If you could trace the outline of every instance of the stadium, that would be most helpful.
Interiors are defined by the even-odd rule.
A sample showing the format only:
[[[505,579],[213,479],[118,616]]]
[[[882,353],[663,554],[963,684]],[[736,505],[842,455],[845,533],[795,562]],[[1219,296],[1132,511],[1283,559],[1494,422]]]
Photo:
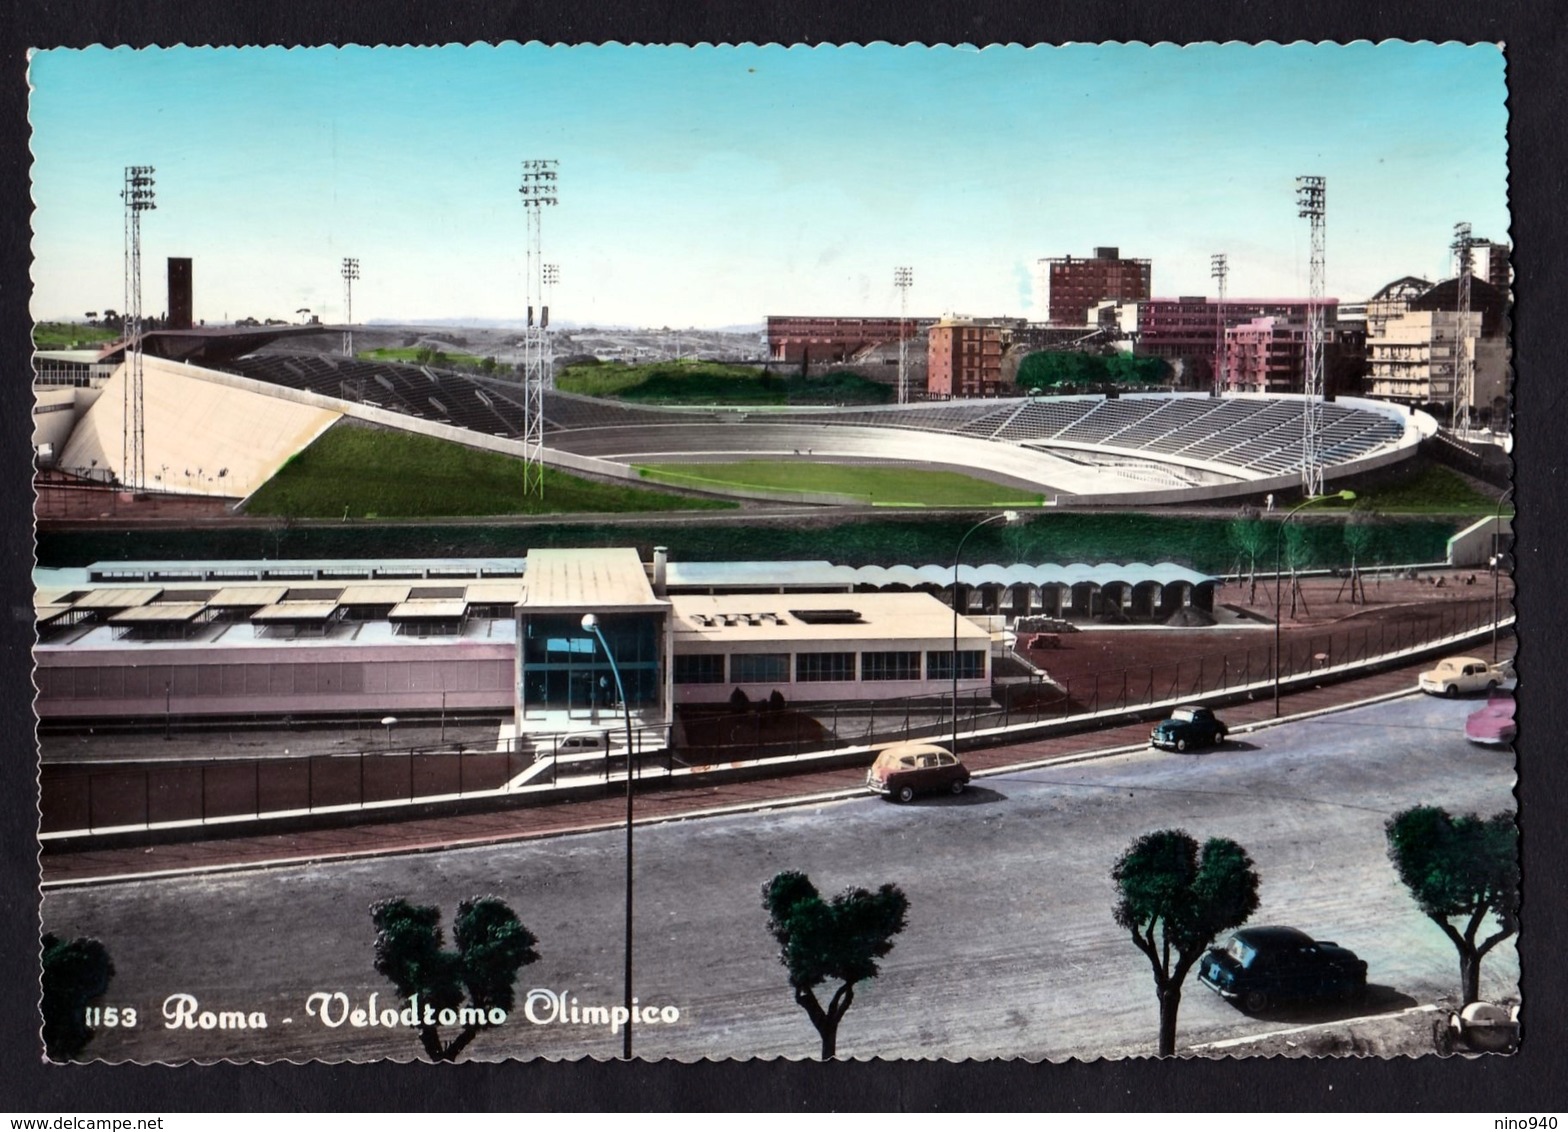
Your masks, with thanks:
[[[647,408],[545,389],[543,396],[543,463],[608,480],[644,481],[643,465],[750,459],[915,466],[973,474],[1056,504],[1138,506],[1260,498],[1300,485],[1304,449],[1302,398],[1292,395],[1159,393],[990,399],[861,408]],[[316,354],[263,352],[270,335],[259,330],[151,332],[144,337],[142,421],[149,479],[159,491],[245,500],[290,460],[339,422],[356,422],[520,457],[525,456],[525,392],[517,382],[434,368]],[[90,359],[63,355],[45,359],[49,376],[35,410],[35,443],[42,465],[82,478],[120,483],[127,400],[122,346]],[[1319,454],[1326,483],[1410,459],[1437,424],[1418,411],[1366,399],[1342,398],[1323,404]],[[832,497],[704,483],[705,492],[822,503],[843,502]]]

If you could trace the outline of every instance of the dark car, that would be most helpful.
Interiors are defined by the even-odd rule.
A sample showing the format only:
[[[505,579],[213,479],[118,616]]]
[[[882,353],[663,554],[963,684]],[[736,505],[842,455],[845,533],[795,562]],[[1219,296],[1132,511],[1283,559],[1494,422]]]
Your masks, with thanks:
[[[1292,927],[1264,926],[1239,930],[1221,947],[1209,950],[1199,965],[1199,981],[1249,1013],[1261,1012],[1278,1003],[1329,1000],[1356,1001],[1365,994],[1367,966],[1353,952],[1330,941],[1319,941]]]
[[[943,792],[962,793],[970,779],[970,772],[955,756],[944,748],[929,743],[905,742],[883,748],[867,774],[866,784],[868,789],[901,802],[910,802],[917,794]]]
[[[1174,709],[1170,717],[1156,726],[1151,733],[1149,745],[1162,749],[1184,751],[1192,747],[1217,745],[1225,741],[1229,731],[1209,708],[1198,705],[1186,705]]]

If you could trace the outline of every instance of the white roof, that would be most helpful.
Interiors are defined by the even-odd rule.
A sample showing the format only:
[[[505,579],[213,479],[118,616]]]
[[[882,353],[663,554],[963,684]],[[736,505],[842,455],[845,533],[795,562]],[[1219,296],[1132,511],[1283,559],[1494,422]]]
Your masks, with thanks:
[[[886,641],[891,650],[901,642],[951,642],[954,628],[954,611],[931,595],[923,593],[678,595],[671,598],[674,633],[678,642],[754,642],[761,645],[795,642],[853,642]],[[859,614],[856,622],[812,623],[797,616],[796,612],[847,610]],[[972,647],[990,641],[990,634],[965,617],[957,618],[959,641]]]
[[[638,552],[631,548],[586,548],[582,549],[536,549],[529,552],[524,607],[530,611],[585,612],[655,608],[669,604],[655,597]]]
[[[669,563],[667,578],[671,587],[761,587],[929,585],[950,586],[953,578],[953,565],[848,566],[819,560],[807,561]],[[1138,563],[1010,564],[959,565],[958,574],[960,584],[1040,585],[1120,582],[1129,584],[1186,582],[1193,584],[1213,581],[1213,577],[1172,562]]]

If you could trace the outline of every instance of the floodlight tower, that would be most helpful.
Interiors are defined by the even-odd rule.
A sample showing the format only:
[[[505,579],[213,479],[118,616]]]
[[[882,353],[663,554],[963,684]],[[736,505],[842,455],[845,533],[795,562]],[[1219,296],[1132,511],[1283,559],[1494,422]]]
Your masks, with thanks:
[[[554,365],[553,334],[549,328],[549,310],[552,294],[552,288],[559,283],[559,267],[555,264],[544,264],[542,268],[542,291],[540,325],[543,333],[543,377],[542,381],[544,389],[554,389]]]
[[[907,298],[909,289],[913,283],[913,269],[907,266],[896,268],[894,282],[900,293],[899,355],[898,360],[898,403],[903,404],[910,400],[910,393],[907,366]]]
[[[124,203],[124,283],[123,338],[125,345],[124,415],[122,421],[122,480],[133,491],[146,490],[144,399],[143,374],[140,220],[143,212],[155,209],[154,168],[150,166],[127,166],[121,196]]]
[[[1323,176],[1299,176],[1296,180],[1298,217],[1309,219],[1311,236],[1308,335],[1308,354],[1304,385],[1303,438],[1301,477],[1303,494],[1309,498],[1323,494],[1323,472],[1321,446],[1324,388],[1324,242],[1326,185]]]
[[[352,283],[360,277],[358,258],[345,257],[342,261],[341,274],[344,281],[345,307],[345,320],[346,328],[343,339],[343,352],[346,357],[353,358]]]
[[[1475,242],[1469,222],[1459,222],[1454,227],[1454,236],[1451,247],[1458,259],[1457,283],[1456,324],[1452,373],[1453,385],[1451,427],[1457,431],[1467,429],[1474,396],[1474,367],[1468,348],[1471,307],[1472,247]]]
[[[1224,390],[1225,332],[1224,307],[1228,274],[1228,259],[1226,253],[1213,253],[1211,257],[1211,275],[1217,286],[1217,321],[1215,362],[1213,376],[1213,392],[1216,397]]]
[[[541,247],[541,215],[544,208],[557,204],[557,161],[553,159],[523,160],[520,194],[527,218],[527,246],[525,276],[527,321],[524,338],[524,370],[525,404],[524,440],[525,447],[524,494],[543,494],[543,393],[547,380],[548,333],[544,294],[544,270]],[[540,318],[536,322],[535,307],[540,307]]]

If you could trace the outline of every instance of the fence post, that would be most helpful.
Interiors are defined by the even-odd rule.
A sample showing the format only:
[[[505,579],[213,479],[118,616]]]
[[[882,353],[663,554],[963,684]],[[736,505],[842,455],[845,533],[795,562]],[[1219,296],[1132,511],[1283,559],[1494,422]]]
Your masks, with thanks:
[[[261,764],[258,759],[254,764],[255,774],[255,809],[256,817],[259,819],[261,813],[260,798],[260,770]]]
[[[87,826],[89,833],[94,829],[93,813],[93,775],[89,772],[87,776]]]
[[[201,821],[205,825],[207,821],[207,792],[206,788],[207,768],[205,764],[200,767]]]
[[[312,814],[314,807],[313,784],[313,756],[306,755],[307,773],[307,812]]]

